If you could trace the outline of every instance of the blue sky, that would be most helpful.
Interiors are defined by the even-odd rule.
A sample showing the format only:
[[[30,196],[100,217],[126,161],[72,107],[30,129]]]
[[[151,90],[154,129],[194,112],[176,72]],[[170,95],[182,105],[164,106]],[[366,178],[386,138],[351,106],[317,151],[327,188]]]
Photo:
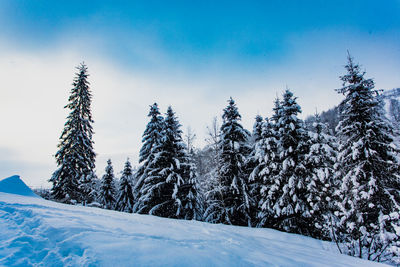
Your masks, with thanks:
[[[400,86],[400,1],[197,1],[50,1],[15,1],[1,0],[0,5],[0,78],[3,84],[0,93],[0,121],[9,126],[7,130],[0,133],[0,178],[19,173],[33,186],[45,185],[55,167],[53,156],[67,113],[63,108],[67,100],[76,65],[83,60],[88,64],[94,97],[93,108],[96,149],[98,156],[97,170],[100,176],[108,157],[113,159],[118,171],[128,155],[136,165],[142,132],[147,122],[148,105],[157,100],[164,113],[168,105],[172,105],[180,119],[184,130],[190,125],[197,134],[197,146],[203,146],[207,127],[215,116],[219,117],[230,95],[237,101],[245,127],[251,128],[255,115],[270,116],[274,98],[288,86],[295,93],[303,110],[302,117],[327,109],[339,103],[342,97],[333,90],[342,86],[338,76],[343,74],[348,49],[367,71],[367,77],[374,78],[377,88],[389,89]]]
[[[400,15],[400,1],[394,1],[346,1],[202,1],[197,3],[185,1],[140,1],[4,1],[0,2],[1,14],[1,32],[4,38],[29,48],[43,49],[61,42],[80,42],[81,38],[95,38],[97,49],[120,63],[133,67],[144,67],[153,68],[157,64],[140,54],[140,47],[151,47],[160,51],[171,61],[192,68],[200,68],[216,58],[223,58],[225,62],[251,67],[267,65],[291,56],[292,48],[289,38],[294,35],[300,35],[316,31],[341,31],[354,32],[358,35],[377,36],[392,35],[393,41],[399,43]]]

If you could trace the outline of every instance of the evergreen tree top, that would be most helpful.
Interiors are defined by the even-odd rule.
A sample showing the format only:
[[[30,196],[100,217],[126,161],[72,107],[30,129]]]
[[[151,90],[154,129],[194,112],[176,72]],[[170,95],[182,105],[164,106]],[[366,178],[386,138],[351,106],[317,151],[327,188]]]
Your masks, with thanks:
[[[283,98],[281,106],[283,112],[285,116],[298,115],[296,114],[301,113],[301,109],[297,102],[296,103],[297,97],[294,97],[292,92],[288,89],[287,88],[283,95]]]
[[[274,107],[273,109],[274,113],[272,117],[271,118],[272,122],[273,120],[275,124],[278,123],[280,118],[282,114],[281,113],[282,108],[281,106],[281,102],[279,98],[277,97],[274,102]]]
[[[158,104],[156,103],[152,104],[154,105],[150,105],[150,110],[148,116],[149,117],[155,118],[159,115],[161,115],[161,113],[159,111]]]
[[[88,69],[86,64],[83,62],[76,67],[76,68],[78,71],[78,73],[76,73],[77,77],[74,81],[75,81],[74,84],[78,83],[78,81],[81,81],[83,79],[87,80],[85,79],[90,75],[87,72]],[[88,82],[87,84],[89,84]]]
[[[255,118],[255,122],[253,126],[253,131],[252,135],[255,142],[259,141],[262,137],[263,123],[263,118],[259,115],[258,114]]]
[[[143,162],[143,161],[147,160],[154,146],[158,144],[161,139],[162,135],[164,120],[159,110],[157,103],[150,106],[150,110],[148,116],[150,117],[150,121],[147,125],[143,135],[142,141],[143,145],[140,151],[139,156],[139,162]]]
[[[103,180],[104,179],[109,176],[112,175],[110,176],[114,177],[114,172],[111,159],[108,159],[107,161],[107,165],[105,169],[106,174],[103,176]]]
[[[163,119],[159,110],[158,105],[159,104],[155,103],[154,104],[150,106],[150,110],[148,116],[149,118],[150,116],[150,121],[143,135],[144,136],[150,133],[151,130],[156,130],[161,131],[161,126]]]
[[[77,112],[80,115],[87,118],[88,121],[92,122],[90,109],[90,105],[92,96],[90,91],[88,77],[89,75],[87,66],[82,62],[77,68],[78,72],[74,74],[77,76],[74,79],[72,84],[73,86],[69,100],[70,103],[65,106],[65,107]]]
[[[350,54],[348,54],[348,62],[346,66],[345,67],[347,71],[348,72],[344,75],[339,77],[343,82],[343,88],[337,89],[335,90],[338,92],[342,94],[347,95],[354,92],[364,88],[364,89],[371,90],[374,88],[374,83],[372,79],[365,79],[364,76],[366,72],[360,70],[360,66],[358,64],[354,63],[354,61],[353,56],[352,58]],[[378,93],[377,92],[376,89],[374,92]]]
[[[162,117],[158,107],[158,105],[159,104],[155,103],[154,104],[150,106],[150,110],[148,116],[149,118],[150,116],[150,121],[147,126],[147,127],[143,135],[144,136],[150,133],[150,131],[155,129],[160,131],[160,127],[162,120],[163,122],[163,117]]]
[[[132,168],[131,164],[129,160],[129,159],[128,157],[125,163],[123,172],[122,177],[123,178],[128,178],[132,176]]]
[[[167,132],[167,134],[171,134],[177,141],[182,141],[182,130],[180,129],[181,125],[179,123],[174,111],[173,111],[171,106],[169,106],[167,110],[167,111],[165,119],[165,129]]]
[[[228,101],[228,106],[223,110],[224,112],[222,118],[223,116],[224,121],[236,121],[241,120],[241,116],[238,111],[238,109],[236,105],[234,99],[233,101],[232,96]]]
[[[275,126],[280,139],[281,144],[285,151],[287,149],[286,155],[299,155],[297,149],[303,151],[306,147],[306,134],[303,121],[297,117],[297,114],[301,112],[301,107],[297,104],[296,99],[291,91],[287,89],[283,95],[283,99],[281,103],[280,110],[279,114],[280,118],[278,122]]]
[[[227,142],[228,140],[242,142],[246,141],[250,134],[247,130],[243,128],[239,121],[241,120],[241,116],[238,111],[238,109],[233,99],[231,97],[228,101],[228,106],[224,109],[223,118],[223,123],[221,126],[222,141]]]
[[[353,132],[353,134],[359,131],[364,134],[366,130],[369,126],[367,124],[379,117],[381,107],[376,95],[378,95],[378,91],[374,89],[374,83],[372,79],[364,79],[365,72],[361,72],[359,65],[354,63],[353,58],[348,54],[348,62],[346,66],[347,73],[339,78],[343,81],[343,87],[339,89],[336,89],[337,92],[343,94],[345,98],[340,105],[341,113],[341,120],[336,128],[340,136],[347,135]],[[351,131],[349,130],[354,127],[359,129],[356,131]]]
[[[75,87],[73,88],[78,88],[81,86],[87,86],[90,84],[88,80],[89,75],[88,73],[88,69],[87,65],[83,62],[78,66],[75,68],[79,71],[75,73],[76,77],[74,79],[72,85]]]

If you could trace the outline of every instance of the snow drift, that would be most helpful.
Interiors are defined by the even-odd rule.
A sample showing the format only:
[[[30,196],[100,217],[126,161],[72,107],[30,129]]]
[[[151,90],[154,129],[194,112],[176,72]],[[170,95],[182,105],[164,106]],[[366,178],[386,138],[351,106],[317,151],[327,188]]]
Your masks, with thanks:
[[[297,235],[284,233],[269,229],[255,229],[244,227],[218,225],[194,221],[173,220],[146,215],[131,214],[94,208],[61,204],[38,198],[32,198],[32,191],[28,191],[19,177],[14,176],[0,182],[0,191],[9,190],[0,194],[0,266],[172,266],[373,266],[380,264],[338,254],[333,244]]]
[[[15,175],[4,179],[0,181],[0,192],[2,192],[20,195],[25,196],[38,197],[20,178],[18,175]]]

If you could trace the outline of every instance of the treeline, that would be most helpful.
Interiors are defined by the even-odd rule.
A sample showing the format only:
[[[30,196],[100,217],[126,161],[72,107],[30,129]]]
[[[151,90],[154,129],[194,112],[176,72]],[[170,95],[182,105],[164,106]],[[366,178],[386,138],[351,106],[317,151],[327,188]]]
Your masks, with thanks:
[[[116,181],[110,159],[101,180],[94,175],[95,161],[92,137],[91,96],[86,65],[79,66],[67,107],[71,110],[60,139],[59,150],[55,156],[58,166],[50,181],[54,184],[51,193],[53,199],[66,203],[96,206],[108,209],[174,218],[253,227],[266,227],[336,242],[339,252],[371,260],[400,263],[399,215],[400,187],[399,151],[394,141],[395,133],[392,125],[385,117],[382,103],[371,79],[367,79],[349,55],[345,75],[340,76],[344,86],[336,91],[345,96],[338,108],[339,120],[334,132],[326,130],[329,126],[321,121],[318,115],[308,125],[297,116],[302,111],[291,91],[287,89],[280,99],[276,98],[272,116],[268,118],[257,116],[251,133],[240,124],[241,118],[235,101],[231,98],[223,111],[222,124],[219,128],[216,119],[209,129],[208,145],[202,149],[196,149],[184,142],[180,123],[171,107],[162,116],[156,103],[150,106],[149,119],[142,141],[137,170],[133,170],[129,159],[125,164],[121,178]]]

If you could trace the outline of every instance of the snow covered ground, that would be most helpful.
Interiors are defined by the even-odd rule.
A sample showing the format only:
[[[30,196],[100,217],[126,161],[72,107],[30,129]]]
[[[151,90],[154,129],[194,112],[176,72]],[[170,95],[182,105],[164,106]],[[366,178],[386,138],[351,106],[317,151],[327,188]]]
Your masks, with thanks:
[[[199,222],[167,219],[146,215],[131,214],[86,207],[66,205],[44,200],[34,195],[17,176],[0,181],[0,266],[7,266],[208,266],[376,266],[380,264],[338,254],[333,244],[301,236],[268,229],[260,229],[212,224]]]

